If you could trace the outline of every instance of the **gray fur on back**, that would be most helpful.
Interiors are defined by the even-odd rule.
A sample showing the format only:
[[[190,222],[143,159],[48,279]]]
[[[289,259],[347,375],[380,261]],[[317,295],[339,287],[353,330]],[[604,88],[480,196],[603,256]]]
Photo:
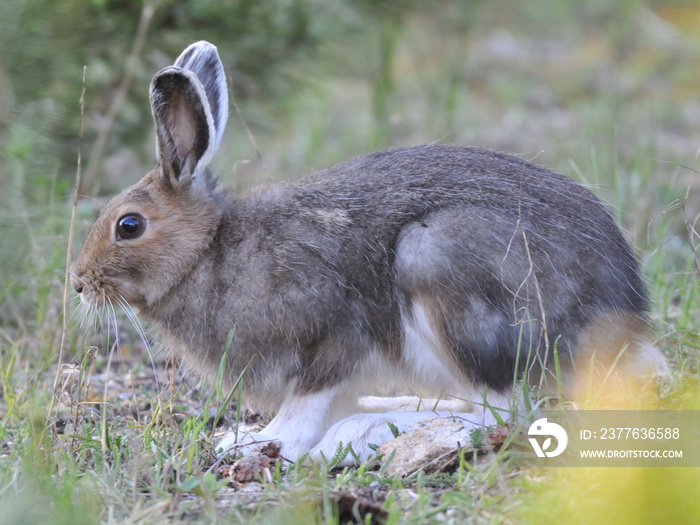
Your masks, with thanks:
[[[247,384],[262,398],[273,397],[270,376],[280,385],[292,383],[302,392],[318,391],[353,377],[373,350],[399,364],[402,359],[402,316],[411,315],[411,306],[416,299],[429,303],[439,332],[462,376],[474,384],[502,390],[512,383],[518,349],[520,370],[555,344],[566,367],[580,331],[602,313],[628,312],[643,319],[646,306],[645,290],[633,255],[609,213],[589,191],[558,174],[510,156],[470,147],[434,145],[373,153],[320,171],[297,181],[260,187],[228,203],[212,242],[193,270],[146,314],[159,325],[169,345],[201,349],[201,355],[184,352],[185,361],[201,371],[216,370],[229,333],[233,333],[229,372],[233,379],[256,354]]]

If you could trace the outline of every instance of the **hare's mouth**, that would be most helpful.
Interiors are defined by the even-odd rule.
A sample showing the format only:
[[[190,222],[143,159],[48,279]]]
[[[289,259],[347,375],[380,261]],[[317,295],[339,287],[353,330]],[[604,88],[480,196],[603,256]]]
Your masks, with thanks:
[[[119,338],[119,329],[116,312],[121,311],[132,324],[150,354],[150,348],[148,339],[138,317],[140,312],[139,308],[131,304],[121,293],[117,292],[117,288],[109,283],[102,280],[96,283],[89,278],[93,276],[80,277],[71,272],[72,284],[80,300],[81,325],[95,323],[98,327],[106,320],[107,326],[113,328],[118,342]]]
[[[116,292],[112,287],[108,285],[96,287],[87,285],[83,285],[79,295],[81,306],[84,310],[94,312],[100,310],[113,312],[118,309],[123,311],[130,317],[134,317],[140,313],[141,309],[126,298],[121,294]]]
[[[90,308],[103,308],[109,304],[110,300],[103,289],[100,294],[91,287],[84,285],[78,293],[79,295],[81,304]]]
[[[103,285],[98,285],[78,276],[72,274],[73,288],[77,293],[83,306],[92,309],[98,309],[103,308],[112,304],[116,301],[118,302],[118,296],[111,292],[111,287]]]

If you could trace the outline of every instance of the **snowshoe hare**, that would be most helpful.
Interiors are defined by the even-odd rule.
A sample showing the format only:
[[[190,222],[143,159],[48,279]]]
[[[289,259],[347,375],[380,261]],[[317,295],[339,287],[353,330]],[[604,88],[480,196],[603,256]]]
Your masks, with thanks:
[[[489,424],[492,406],[509,407],[514,383],[526,375],[528,383],[543,392],[572,387],[577,369],[587,371],[589,359],[639,375],[666,367],[662,353],[648,341],[647,296],[634,254],[609,213],[589,191],[565,177],[515,157],[473,147],[430,145],[372,153],[322,170],[295,181],[259,186],[239,197],[222,191],[207,167],[221,142],[229,108],[225,73],[214,45],[200,41],[188,47],[173,65],[155,74],[149,92],[157,139],[157,164],[148,174],[108,203],[92,228],[71,271],[72,284],[87,307],[121,305],[157,327],[165,349],[181,357],[184,364],[200,375],[215,378],[228,344],[224,376],[231,384],[250,362],[243,379],[245,403],[277,415],[259,435],[224,437],[222,449],[266,439],[280,439],[284,457],[294,460],[306,453],[332,455],[339,441],[350,443],[362,459],[371,453],[369,446],[392,438],[389,420],[402,430],[433,414],[458,416],[470,425]],[[382,389],[452,400],[447,410],[427,404],[424,411],[400,411],[401,398],[361,398]],[[560,378],[554,372],[554,351],[558,354]]]

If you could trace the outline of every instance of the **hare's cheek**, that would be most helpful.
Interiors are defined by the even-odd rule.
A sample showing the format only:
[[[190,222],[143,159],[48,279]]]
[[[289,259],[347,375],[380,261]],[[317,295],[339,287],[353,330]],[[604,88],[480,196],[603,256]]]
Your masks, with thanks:
[[[138,280],[130,278],[119,278],[112,281],[105,287],[107,296],[110,300],[116,304],[123,305],[134,305],[143,301],[144,296],[143,291],[143,284]]]

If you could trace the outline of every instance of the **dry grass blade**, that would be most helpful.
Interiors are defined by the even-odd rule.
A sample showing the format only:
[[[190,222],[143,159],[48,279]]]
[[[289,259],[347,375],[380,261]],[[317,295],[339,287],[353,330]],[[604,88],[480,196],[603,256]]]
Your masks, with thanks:
[[[86,80],[87,66],[83,66],[82,89],[79,101],[80,110],[79,115],[79,140],[74,194],[66,252],[66,262],[65,277],[62,308],[62,329],[56,373],[53,385],[53,392],[47,416],[49,420],[53,411],[55,400],[55,394],[59,381],[62,368],[65,346],[65,341],[68,329],[68,294],[70,279],[70,268],[72,260],[71,248],[73,240],[74,229],[81,178],[82,164],[83,117],[84,115],[84,101],[86,89]],[[51,429],[50,421],[46,421]]]

